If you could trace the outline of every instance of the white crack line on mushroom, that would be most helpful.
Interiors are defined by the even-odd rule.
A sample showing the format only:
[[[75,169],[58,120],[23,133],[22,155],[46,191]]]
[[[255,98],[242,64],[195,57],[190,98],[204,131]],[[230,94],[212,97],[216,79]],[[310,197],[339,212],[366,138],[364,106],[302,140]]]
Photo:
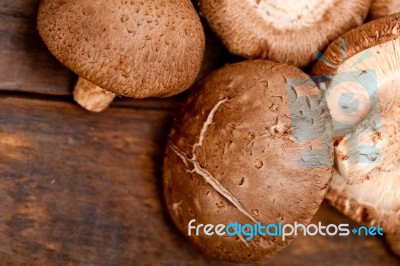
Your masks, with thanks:
[[[250,219],[253,223],[258,223],[258,220],[255,219],[251,213],[247,210],[243,206],[235,196],[227,189],[209,172],[206,169],[202,168],[196,158],[195,149],[203,146],[204,141],[208,128],[213,122],[214,117],[219,107],[224,103],[229,102],[227,98],[219,101],[215,106],[210,112],[205,123],[204,124],[200,133],[199,141],[193,145],[192,150],[192,158],[190,158],[175,145],[171,142],[169,142],[169,145],[174,152],[183,162],[189,170],[189,163],[193,164],[193,169],[187,171],[191,173],[196,173],[202,177],[211,187],[232,204],[242,213]],[[248,245],[247,241],[243,242]]]
[[[200,166],[198,162],[194,160],[187,157],[177,146],[170,142],[169,145],[174,152],[183,162],[188,169],[189,169],[189,162],[193,164],[194,168],[192,170],[188,170],[189,173],[196,173],[202,177],[211,187],[232,204],[241,212],[245,215],[255,223],[259,223],[240,203],[221,183],[206,170]],[[246,246],[250,245],[245,240],[240,234],[239,238]]]
[[[203,125],[201,132],[200,131],[199,141],[193,145],[192,150],[192,159],[195,160],[196,160],[195,149],[198,147],[202,147],[204,142],[205,136],[207,132],[208,128],[213,122],[213,121],[215,114],[220,106],[228,101],[228,99],[227,98],[223,98],[225,99],[219,101],[210,112],[205,123]]]

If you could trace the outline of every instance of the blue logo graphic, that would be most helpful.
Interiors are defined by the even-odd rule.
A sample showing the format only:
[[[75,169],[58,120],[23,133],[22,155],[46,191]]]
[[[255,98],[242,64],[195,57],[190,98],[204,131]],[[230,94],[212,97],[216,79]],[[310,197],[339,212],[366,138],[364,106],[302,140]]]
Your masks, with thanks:
[[[350,230],[350,224],[323,224],[321,221],[316,224],[310,224],[306,225],[296,222],[293,224],[283,224],[282,222],[265,224],[265,225],[260,222],[252,224],[242,224],[238,222],[231,223],[227,225],[223,224],[213,225],[215,224],[196,224],[196,219],[191,219],[188,224],[188,237],[193,235],[198,236],[202,235],[209,236],[237,236],[244,242],[253,240],[254,237],[280,237],[283,241],[287,238],[299,235],[310,236],[314,236],[318,235],[325,236],[348,236],[352,233],[358,236],[383,236],[383,228],[379,226],[369,226],[371,227],[361,226]]]
[[[339,101],[339,106],[341,110],[342,111],[349,114],[354,113],[358,108],[360,104],[360,103],[359,99],[356,98],[354,99],[355,94],[352,92],[347,92],[340,96]]]
[[[329,121],[329,113],[326,109],[326,104],[323,98],[323,94],[318,91],[316,95],[308,95],[300,96],[299,91],[302,91],[302,88],[313,87],[316,85],[311,78],[299,78],[297,79],[291,79],[287,81],[287,92],[290,112],[292,133],[294,138],[300,142],[315,140],[321,141],[322,147],[320,150],[315,149],[303,152],[300,156],[299,163],[300,167],[305,168],[331,168],[333,163],[333,159],[331,155],[332,145],[332,130],[326,121]]]
[[[373,56],[373,51],[369,49],[358,55],[358,59],[350,65],[345,65],[346,53],[346,41],[340,40],[339,47],[342,61],[339,72],[335,74],[305,78],[291,79],[287,81],[287,91],[292,124],[291,124],[293,135],[298,141],[313,140],[322,140],[322,149],[318,151],[314,150],[302,153],[299,160],[300,166],[306,168],[317,168],[332,167],[332,158],[328,155],[331,148],[332,136],[348,136],[348,150],[356,150],[357,154],[349,158],[349,163],[379,163],[381,158],[380,151],[375,147],[362,144],[357,141],[360,136],[369,132],[381,131],[382,127],[378,94],[377,75],[375,69],[368,69],[356,70],[358,66]],[[317,84],[320,89],[320,95],[305,95],[299,97],[296,91],[298,87]],[[333,133],[329,130],[321,119],[316,120],[318,113],[326,109],[326,104],[329,107],[333,124]],[[318,53],[317,59],[328,66],[335,67],[333,63],[324,57],[322,53]],[[363,121],[368,117],[374,118]]]

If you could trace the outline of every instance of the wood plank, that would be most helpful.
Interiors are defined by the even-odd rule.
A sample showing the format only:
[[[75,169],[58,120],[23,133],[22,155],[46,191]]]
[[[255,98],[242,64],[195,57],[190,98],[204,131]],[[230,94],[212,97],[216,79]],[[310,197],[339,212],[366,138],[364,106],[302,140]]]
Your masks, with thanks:
[[[3,0],[0,4],[0,86],[1,90],[30,92],[57,95],[70,95],[72,82],[73,74],[59,63],[48,51],[38,35],[36,28],[36,16],[39,0]]]
[[[329,237],[315,236],[300,237],[294,241],[292,245],[285,249],[275,257],[272,258],[267,265],[289,265],[293,266],[314,265],[334,266],[341,265],[384,265],[391,266],[400,265],[400,259],[390,252],[386,245],[383,237],[371,237],[363,236],[359,237],[351,234],[349,237],[337,236]],[[345,223],[350,225],[350,228],[357,228],[360,226],[342,214],[325,202],[324,202],[311,223],[317,224],[321,221],[323,225]]]
[[[91,114],[68,102],[17,98],[2,96],[0,103],[0,265],[234,265],[213,260],[200,253],[178,232],[168,217],[162,195],[162,177],[161,168],[166,136],[172,117],[170,110],[154,110],[143,108],[111,108],[100,114]],[[385,247],[381,239],[351,236],[346,238],[300,237],[288,248],[262,265],[395,265],[400,263]],[[326,223],[353,223],[325,204],[314,220]]]

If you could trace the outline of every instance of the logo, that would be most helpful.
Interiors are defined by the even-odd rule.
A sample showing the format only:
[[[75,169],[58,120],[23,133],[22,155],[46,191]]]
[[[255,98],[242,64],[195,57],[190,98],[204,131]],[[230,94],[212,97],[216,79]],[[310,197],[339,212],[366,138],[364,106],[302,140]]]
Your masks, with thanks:
[[[300,235],[309,236],[314,236],[318,235],[325,236],[348,236],[351,234],[358,236],[383,236],[383,228],[379,226],[372,226],[370,227],[362,226],[350,229],[350,224],[341,224],[337,225],[333,224],[326,225],[322,225],[322,223],[305,225],[296,222],[295,224],[284,224],[280,222],[276,224],[270,224],[264,225],[260,222],[253,224],[241,224],[237,222],[231,223],[227,225],[221,224],[216,225],[210,224],[195,224],[197,220],[193,219],[188,223],[188,236],[193,236],[191,235],[199,236],[203,234],[207,236],[214,236],[212,235],[236,237],[237,236],[243,240],[250,241],[257,236],[263,237],[267,236],[280,238],[284,241],[289,237]]]
[[[347,136],[347,150],[358,151],[349,158],[348,162],[353,164],[366,163],[379,163],[381,155],[376,147],[357,142],[361,135],[376,131],[381,132],[382,127],[379,104],[377,75],[375,69],[363,69],[363,64],[374,55],[371,48],[346,60],[346,42],[342,39],[339,44],[342,61],[337,73],[333,75],[316,76],[307,78],[288,79],[287,84],[287,91],[290,111],[292,132],[298,141],[313,140],[322,140],[322,149],[305,152],[300,155],[299,163],[302,168],[322,168],[331,167],[332,161],[330,155],[332,136]],[[315,120],[316,112],[324,110],[327,104],[333,121],[333,132],[325,130],[323,121]],[[305,91],[302,87],[315,84],[321,89],[318,93],[311,93],[299,95],[298,91]],[[332,67],[334,64],[324,57],[322,53],[318,53],[317,59],[327,65]],[[325,99],[324,103],[320,105],[321,97]]]

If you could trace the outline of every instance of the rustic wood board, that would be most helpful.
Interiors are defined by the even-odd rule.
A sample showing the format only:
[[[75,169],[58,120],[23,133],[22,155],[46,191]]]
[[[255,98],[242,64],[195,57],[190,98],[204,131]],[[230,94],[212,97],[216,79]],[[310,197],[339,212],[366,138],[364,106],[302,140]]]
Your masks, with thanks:
[[[0,97],[0,264],[9,265],[141,265],[221,265],[222,263],[207,258],[190,245],[169,220],[162,197],[162,179],[161,166],[167,131],[172,118],[171,111],[134,108],[111,108],[101,114],[90,114],[70,102],[8,97]],[[330,238],[316,237],[302,237],[277,256],[268,261],[265,265],[301,265],[315,263],[315,265],[359,264],[368,265],[394,265],[400,262],[387,251],[381,239],[377,238],[335,237]],[[333,223],[346,222],[353,223],[328,206],[324,206],[315,218],[315,222]]]
[[[35,19],[39,0],[3,0],[0,4],[0,265],[217,265],[234,265],[210,259],[199,252],[178,232],[168,217],[162,195],[162,175],[161,168],[166,136],[174,111],[178,110],[184,94],[168,99],[129,100],[125,99],[117,100],[110,109],[100,114],[90,114],[72,102],[71,91],[76,76],[57,62],[47,50],[37,33]],[[258,265],[399,265],[400,261],[388,251],[382,239],[352,236],[347,238],[299,237],[293,244],[276,256]],[[200,78],[213,69],[237,58],[228,55],[215,38],[210,37],[207,44],[207,51]],[[355,224],[324,203],[313,222]]]
[[[0,5],[0,83],[2,90],[32,92],[59,95],[66,95],[70,94],[72,73],[69,71],[50,55],[37,33],[36,26],[36,14],[39,1],[35,0],[1,0]]]

